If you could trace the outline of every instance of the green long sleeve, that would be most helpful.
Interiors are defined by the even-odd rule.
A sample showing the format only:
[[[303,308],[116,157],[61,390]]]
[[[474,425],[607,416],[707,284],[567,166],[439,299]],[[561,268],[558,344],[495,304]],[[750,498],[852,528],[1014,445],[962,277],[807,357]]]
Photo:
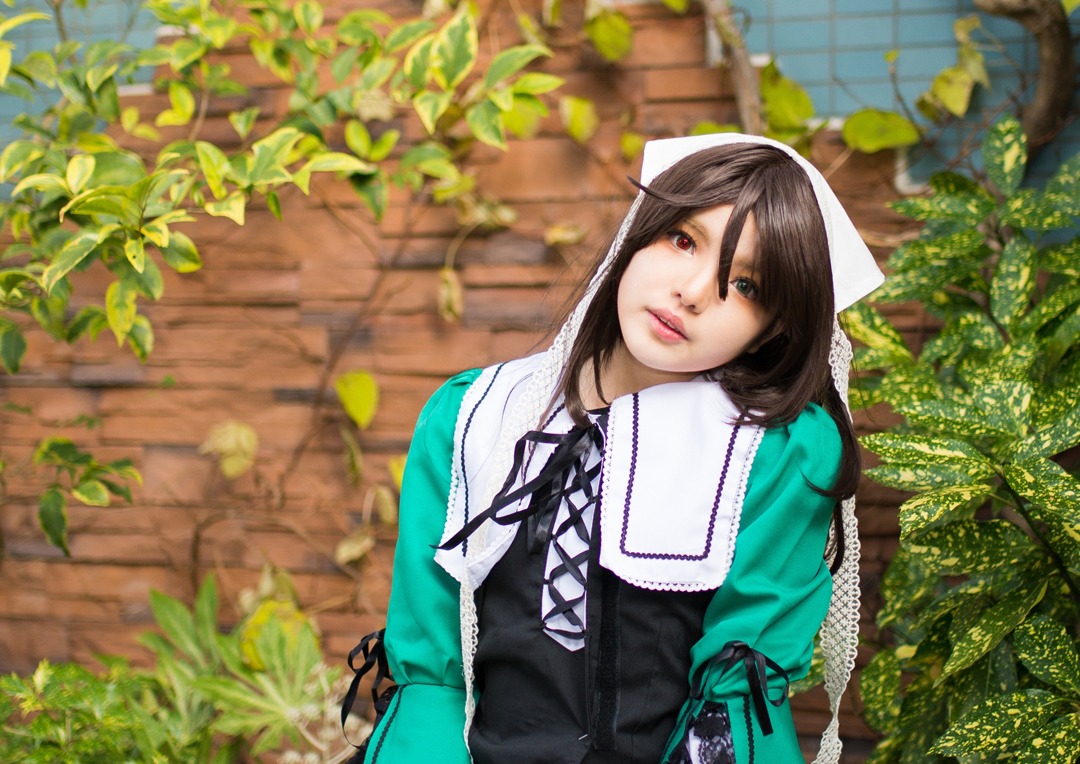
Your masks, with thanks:
[[[463,397],[479,370],[456,375],[436,391],[419,416],[409,453],[402,485],[399,536],[395,554],[392,589],[387,614],[386,649],[393,678],[401,686],[371,739],[364,764],[403,764],[468,764],[469,758],[463,737],[465,696],[459,628],[459,585],[434,561],[433,546],[439,543],[444,529],[456,417]]]
[[[823,555],[835,500],[815,492],[813,486],[830,489],[835,481],[842,447],[835,424],[823,409],[811,405],[791,424],[765,430],[750,473],[732,567],[706,611],[702,637],[692,649],[691,681],[699,676],[704,701],[728,703],[737,763],[748,761],[749,738],[743,717],[750,687],[741,665],[725,672],[713,659],[729,641],[741,641],[779,664],[793,681],[807,674],[813,653],[813,640],[829,606],[833,582]],[[799,751],[789,704],[767,708],[775,733],[763,737],[757,716],[750,705],[756,760],[776,764],[805,761]],[[672,743],[682,740],[686,725],[702,704],[691,699],[680,715],[681,727],[673,732]],[[784,686],[782,677],[769,673],[770,698],[780,697]]]

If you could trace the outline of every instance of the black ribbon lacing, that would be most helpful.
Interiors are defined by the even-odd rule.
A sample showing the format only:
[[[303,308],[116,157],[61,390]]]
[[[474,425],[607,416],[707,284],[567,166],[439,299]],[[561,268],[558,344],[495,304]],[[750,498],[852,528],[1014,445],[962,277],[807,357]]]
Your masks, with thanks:
[[[360,681],[373,667],[377,667],[375,678],[371,689],[372,701],[377,706],[379,702],[378,687],[385,678],[393,681],[385,652],[384,641],[385,628],[364,636],[357,646],[351,650],[348,656],[348,666],[355,672],[343,702],[341,712],[341,723],[344,732],[345,723],[355,701],[359,688]],[[364,661],[358,668],[354,664],[354,660],[362,653]]]
[[[515,446],[513,466],[489,507],[474,517],[438,548],[446,550],[459,546],[487,521],[506,526],[528,519],[529,552],[538,552],[551,542],[560,560],[544,581],[554,606],[541,617],[548,632],[574,639],[584,638],[585,625],[573,608],[584,600],[584,594],[568,599],[556,588],[555,581],[567,574],[585,588],[585,574],[582,569],[589,557],[588,549],[572,556],[557,540],[571,529],[588,547],[590,539],[590,529],[583,516],[587,509],[598,501],[599,495],[594,485],[601,469],[600,459],[590,470],[585,466],[594,447],[602,453],[607,416],[605,411],[589,426],[576,426],[564,434],[530,431],[520,438]],[[514,484],[526,465],[526,451],[539,444],[554,445],[552,453],[536,476],[515,488]],[[573,625],[574,630],[557,629],[547,625],[560,613]],[[502,514],[498,513],[527,497],[531,497],[525,508]],[[566,505],[567,515],[557,527],[553,527],[560,505]]]

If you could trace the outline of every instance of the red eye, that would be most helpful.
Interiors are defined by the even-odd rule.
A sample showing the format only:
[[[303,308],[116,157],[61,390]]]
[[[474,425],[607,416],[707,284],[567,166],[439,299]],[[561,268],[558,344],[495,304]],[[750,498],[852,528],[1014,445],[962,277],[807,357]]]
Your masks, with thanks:
[[[674,237],[674,244],[679,250],[689,251],[693,249],[695,244],[694,240],[688,235],[681,233],[677,233]]]

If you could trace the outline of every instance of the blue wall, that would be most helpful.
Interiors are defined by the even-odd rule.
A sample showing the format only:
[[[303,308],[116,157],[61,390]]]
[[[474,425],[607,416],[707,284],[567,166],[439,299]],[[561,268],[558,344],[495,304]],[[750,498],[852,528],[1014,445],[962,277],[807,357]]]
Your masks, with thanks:
[[[121,40],[140,48],[152,46],[158,25],[156,19],[146,11],[139,11],[139,3],[132,0],[90,0],[85,8],[80,8],[73,2],[64,2],[63,16],[69,39],[86,45],[101,40]],[[53,20],[32,22],[16,27],[3,38],[14,43],[13,62],[17,63],[30,52],[36,50],[51,50],[59,40],[57,25]],[[12,120],[19,114],[25,112],[39,112],[45,105],[43,101],[31,104],[21,98],[0,93],[0,147],[20,136],[20,131],[12,126]],[[8,18],[25,11],[38,11],[52,15],[52,9],[42,0],[31,0],[17,3],[15,8],[4,8],[3,13]],[[14,75],[9,75],[9,81],[22,81]],[[150,75],[148,71],[144,75],[147,82]],[[130,20],[132,28],[126,31]]]
[[[744,12],[746,41],[751,53],[774,54],[782,72],[799,82],[813,99],[818,116],[842,117],[866,106],[892,110],[898,107],[884,54],[891,49],[900,51],[896,64],[898,90],[911,106],[940,70],[956,64],[957,48],[952,23],[963,16],[978,15],[983,27],[972,36],[981,43],[992,87],[990,92],[979,92],[973,108],[977,112],[1018,88],[1013,61],[1029,73],[1037,72],[1037,52],[1032,39],[1023,27],[1008,19],[977,13],[971,0],[736,0],[735,5]],[[1045,171],[1080,150],[1080,127],[1073,125],[1040,156],[1036,170]],[[937,167],[928,158],[913,156],[912,178],[917,182]],[[945,135],[944,153],[951,153],[958,136]],[[1080,33],[1080,12],[1073,16],[1074,33]]]

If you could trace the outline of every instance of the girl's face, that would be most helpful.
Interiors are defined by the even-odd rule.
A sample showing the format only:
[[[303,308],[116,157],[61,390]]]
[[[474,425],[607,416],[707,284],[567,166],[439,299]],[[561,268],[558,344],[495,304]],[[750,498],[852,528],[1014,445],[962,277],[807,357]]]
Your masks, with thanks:
[[[621,395],[666,382],[686,381],[700,373],[724,365],[748,351],[755,351],[766,339],[773,316],[758,302],[759,286],[755,279],[755,266],[758,255],[757,229],[752,215],[747,218],[735,250],[726,298],[721,298],[718,277],[721,238],[734,207],[721,205],[697,212],[662,238],[635,253],[620,281],[617,296],[618,317],[623,341],[615,350],[603,376],[604,394]]]

